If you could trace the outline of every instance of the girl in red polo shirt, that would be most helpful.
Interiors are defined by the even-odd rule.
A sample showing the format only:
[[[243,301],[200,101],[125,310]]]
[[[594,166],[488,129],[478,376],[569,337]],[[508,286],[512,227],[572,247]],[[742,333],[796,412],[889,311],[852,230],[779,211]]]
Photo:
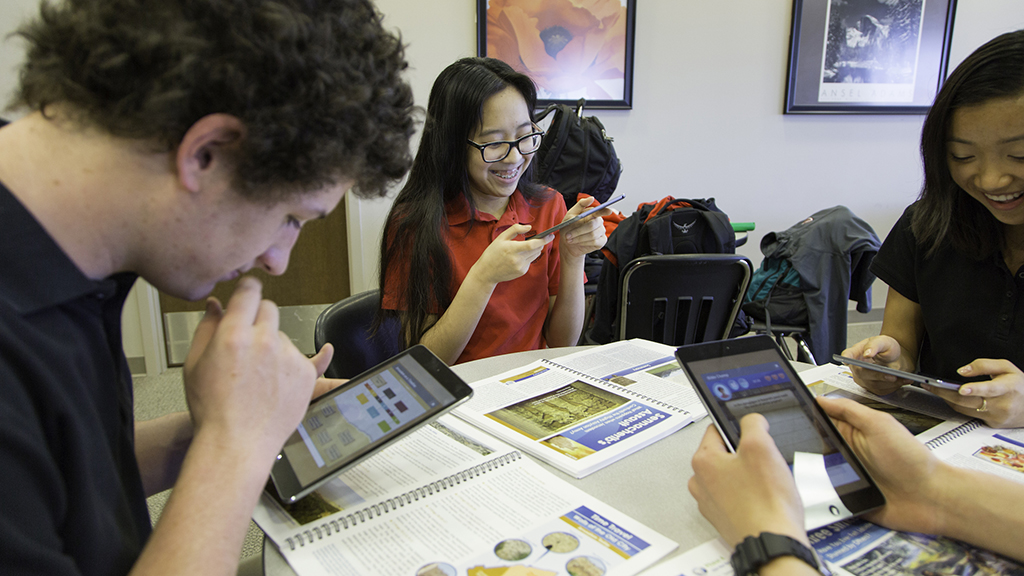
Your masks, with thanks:
[[[384,227],[381,262],[382,314],[399,316],[406,345],[421,343],[450,364],[517,351],[576,344],[583,326],[583,255],[603,247],[606,239],[601,217],[611,211],[607,208],[554,235],[524,239],[529,231],[539,232],[584,211],[594,199],[583,200],[567,212],[561,195],[532,181],[532,160],[543,134],[533,120],[537,92],[533,81],[497,59],[467,58],[453,63],[437,77],[431,91],[422,139],[408,181],[397,197]]]

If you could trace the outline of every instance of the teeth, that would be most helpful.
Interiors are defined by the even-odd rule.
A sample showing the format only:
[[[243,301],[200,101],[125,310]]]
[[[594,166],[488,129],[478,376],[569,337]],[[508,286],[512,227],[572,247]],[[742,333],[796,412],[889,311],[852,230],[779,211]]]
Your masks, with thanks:
[[[515,168],[517,169],[506,171],[491,171],[496,176],[504,180],[513,180],[518,177],[519,172],[519,168]]]
[[[1024,194],[1024,191],[1023,191],[1012,194],[1006,195],[992,195],[986,194],[987,198],[993,201],[1000,202],[1007,202],[1015,199],[1019,197]]]

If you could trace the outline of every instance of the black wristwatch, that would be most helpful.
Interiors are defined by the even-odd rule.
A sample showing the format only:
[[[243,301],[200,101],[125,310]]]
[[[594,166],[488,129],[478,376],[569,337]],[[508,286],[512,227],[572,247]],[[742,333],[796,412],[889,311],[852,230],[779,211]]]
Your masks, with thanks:
[[[795,556],[823,574],[831,574],[828,570],[823,568],[813,550],[791,537],[767,532],[763,532],[757,537],[749,536],[738,544],[731,558],[731,564],[737,576],[744,576],[757,575],[760,568],[765,564],[776,558],[784,556]]]

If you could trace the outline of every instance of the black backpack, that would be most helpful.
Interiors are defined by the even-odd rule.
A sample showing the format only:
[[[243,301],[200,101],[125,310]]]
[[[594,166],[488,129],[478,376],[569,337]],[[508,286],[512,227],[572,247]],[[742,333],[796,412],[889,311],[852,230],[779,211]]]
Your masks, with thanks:
[[[576,109],[564,104],[551,104],[536,117],[538,123],[554,111],[554,116],[536,154],[536,180],[559,191],[569,209],[576,204],[579,192],[595,197],[600,202],[606,201],[615,190],[622,170],[620,162],[613,145],[613,138],[609,137],[600,121],[593,116],[583,117],[584,99],[580,99]]]
[[[722,253],[735,253],[735,235],[728,217],[717,206],[714,198],[698,199],[680,199],[668,196],[659,201],[641,204],[635,212],[620,223],[612,233],[602,251],[605,258],[597,288],[594,321],[586,336],[588,343],[607,343],[616,339],[618,334],[617,316],[619,307],[619,271],[637,257],[658,254]],[[748,331],[745,317],[737,319],[736,335]]]
[[[704,199],[677,200],[665,206],[660,212],[649,217],[641,227],[636,257],[650,255],[706,253],[735,253],[736,239],[728,217],[715,206],[714,198]]]

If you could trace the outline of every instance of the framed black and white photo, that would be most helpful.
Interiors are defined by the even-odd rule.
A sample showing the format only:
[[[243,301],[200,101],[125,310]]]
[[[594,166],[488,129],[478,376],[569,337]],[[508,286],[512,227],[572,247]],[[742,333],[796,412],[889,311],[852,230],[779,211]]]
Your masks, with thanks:
[[[477,0],[478,56],[501,59],[518,71],[531,77],[538,86],[538,107],[555,102],[575,105],[580,98],[585,98],[587,109],[631,109],[632,99],[633,54],[636,0],[603,0],[580,3],[569,0]]]
[[[946,74],[956,0],[794,0],[785,109],[786,114],[827,113],[882,114],[923,114],[927,112]]]

